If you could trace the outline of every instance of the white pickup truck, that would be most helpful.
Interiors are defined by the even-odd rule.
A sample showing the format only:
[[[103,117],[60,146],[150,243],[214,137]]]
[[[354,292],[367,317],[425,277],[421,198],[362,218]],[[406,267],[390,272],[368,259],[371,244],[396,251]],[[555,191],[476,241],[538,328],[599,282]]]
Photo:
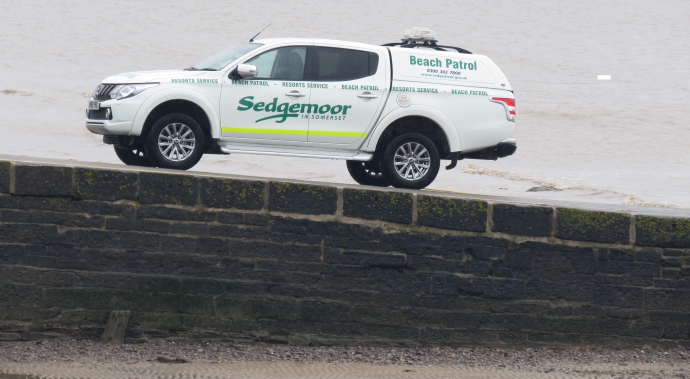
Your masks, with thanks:
[[[239,153],[310,157],[346,160],[349,173],[359,184],[417,189],[427,187],[437,176],[442,159],[451,160],[446,169],[454,168],[458,159],[495,159],[512,155],[517,147],[514,139],[515,100],[509,83],[498,67],[486,56],[473,54],[463,49],[438,44],[431,30],[413,27],[401,42],[379,46],[343,41],[287,38],[255,40],[234,46],[185,70],[134,72],[107,77],[94,91],[87,110],[87,130],[103,136],[103,141],[114,146],[115,153],[126,164],[188,170],[199,161],[204,153],[228,154]]]

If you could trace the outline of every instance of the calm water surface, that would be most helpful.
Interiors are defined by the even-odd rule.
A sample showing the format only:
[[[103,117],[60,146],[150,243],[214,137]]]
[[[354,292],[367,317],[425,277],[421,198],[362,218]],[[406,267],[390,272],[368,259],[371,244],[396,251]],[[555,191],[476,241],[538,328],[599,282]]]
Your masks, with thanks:
[[[459,46],[489,56],[501,67],[514,88],[518,106],[517,126],[518,152],[512,157],[497,161],[461,161],[456,170],[442,171],[432,188],[460,192],[622,204],[626,203],[690,208],[690,127],[687,121],[690,96],[690,0],[567,1],[529,0],[461,2],[457,1],[233,1],[149,0],[145,1],[6,0],[0,1],[0,92],[1,137],[0,154],[119,163],[112,150],[84,128],[84,110],[89,94],[104,77],[120,72],[187,67],[235,43],[245,41],[270,22],[274,23],[261,37],[313,37],[350,40],[376,44],[398,41],[405,29],[412,26],[432,27],[441,43]],[[204,157],[194,170],[246,175],[352,183],[343,161],[239,155]],[[562,192],[526,192],[530,187],[556,185]],[[612,81],[596,81],[597,74],[611,74]]]

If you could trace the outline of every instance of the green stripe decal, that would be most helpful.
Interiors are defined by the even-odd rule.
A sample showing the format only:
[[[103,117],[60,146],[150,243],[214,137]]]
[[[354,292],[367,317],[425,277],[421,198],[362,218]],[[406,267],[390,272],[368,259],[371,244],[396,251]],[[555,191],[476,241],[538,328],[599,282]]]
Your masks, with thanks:
[[[345,137],[366,137],[367,133],[351,132],[319,131],[296,130],[276,129],[240,128],[222,127],[222,133],[240,133],[263,134],[290,135],[299,135],[322,136]]]

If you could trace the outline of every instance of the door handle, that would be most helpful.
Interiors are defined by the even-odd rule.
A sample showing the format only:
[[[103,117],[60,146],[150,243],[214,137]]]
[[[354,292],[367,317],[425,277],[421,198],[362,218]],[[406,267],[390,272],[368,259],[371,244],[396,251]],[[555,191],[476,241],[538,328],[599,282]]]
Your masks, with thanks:
[[[377,98],[379,96],[371,93],[367,91],[368,92],[363,92],[362,94],[356,95],[360,98],[368,100]]]
[[[307,95],[296,90],[293,90],[285,94],[286,96],[291,97],[296,97],[294,98],[303,97]]]

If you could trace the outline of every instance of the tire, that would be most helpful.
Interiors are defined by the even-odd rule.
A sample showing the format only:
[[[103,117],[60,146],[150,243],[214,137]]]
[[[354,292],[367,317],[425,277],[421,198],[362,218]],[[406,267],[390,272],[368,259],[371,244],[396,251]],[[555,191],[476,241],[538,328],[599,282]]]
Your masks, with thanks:
[[[388,187],[390,183],[389,179],[385,176],[380,168],[379,160],[374,160],[366,162],[349,160],[346,162],[348,171],[353,179],[359,184],[382,187]]]
[[[151,161],[155,166],[163,168],[183,170],[189,169],[196,165],[203,155],[205,143],[205,136],[199,124],[193,119],[186,115],[178,113],[172,113],[164,116],[154,123],[150,131],[146,142]]]
[[[114,149],[117,156],[124,164],[129,165],[135,166],[150,167],[151,163],[148,157],[143,148],[131,149],[126,149],[120,148],[115,146]]]
[[[416,189],[421,189],[426,187],[431,184],[436,177],[440,167],[440,159],[437,147],[429,138],[421,134],[415,133],[405,133],[392,140],[387,146],[383,155],[382,168],[392,185],[397,188]]]

